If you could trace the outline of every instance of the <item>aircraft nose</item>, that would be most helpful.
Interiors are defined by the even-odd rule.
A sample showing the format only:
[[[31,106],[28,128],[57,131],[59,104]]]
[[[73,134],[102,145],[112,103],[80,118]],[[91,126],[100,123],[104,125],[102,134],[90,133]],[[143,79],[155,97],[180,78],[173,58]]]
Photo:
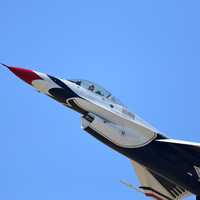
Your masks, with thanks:
[[[32,84],[33,81],[36,80],[42,79],[37,73],[31,70],[27,69],[14,67],[3,64],[2,65],[6,67],[18,77],[26,82],[26,83],[31,84]]]

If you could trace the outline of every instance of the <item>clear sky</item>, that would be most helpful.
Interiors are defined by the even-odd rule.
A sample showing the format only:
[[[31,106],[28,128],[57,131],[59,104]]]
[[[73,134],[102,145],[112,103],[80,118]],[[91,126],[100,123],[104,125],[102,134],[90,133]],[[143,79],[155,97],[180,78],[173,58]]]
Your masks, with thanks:
[[[200,30],[199,26],[200,14],[199,9],[200,5],[199,1],[174,0],[162,1],[158,0],[122,1],[114,0],[86,1],[76,0],[72,1],[60,0],[54,1],[24,0],[10,1],[12,0],[1,1],[0,22],[0,42],[1,48],[0,61],[9,64],[32,69],[68,79],[73,78],[82,78],[94,81],[104,86],[111,91],[127,105],[131,111],[135,112],[172,138],[190,140],[196,142],[200,141],[200,108],[199,104],[200,100],[200,66]],[[105,146],[80,129],[80,116],[34,90],[3,68],[0,68],[0,100],[1,104],[0,131],[0,200],[47,200],[86,199],[90,200],[115,199],[147,199],[141,194],[131,191],[118,182],[123,178],[138,186],[138,182],[129,160]]]

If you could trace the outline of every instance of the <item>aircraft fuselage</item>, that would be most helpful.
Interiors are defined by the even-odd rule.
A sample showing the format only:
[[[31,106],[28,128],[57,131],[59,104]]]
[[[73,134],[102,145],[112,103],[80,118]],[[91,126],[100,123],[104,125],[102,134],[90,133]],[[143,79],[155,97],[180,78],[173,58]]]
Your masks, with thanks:
[[[188,149],[180,149],[169,143],[162,143],[158,140],[168,139],[157,130],[139,118],[134,114],[130,113],[126,107],[117,100],[108,92],[96,84],[82,80],[65,80],[56,78],[52,76],[34,71],[7,66],[13,73],[41,92],[56,100],[66,106],[80,113],[81,115],[81,128],[108,146],[129,158],[136,161],[158,175],[168,180],[197,195],[200,195],[200,178],[194,166],[199,166],[200,164],[195,155],[188,153]]]

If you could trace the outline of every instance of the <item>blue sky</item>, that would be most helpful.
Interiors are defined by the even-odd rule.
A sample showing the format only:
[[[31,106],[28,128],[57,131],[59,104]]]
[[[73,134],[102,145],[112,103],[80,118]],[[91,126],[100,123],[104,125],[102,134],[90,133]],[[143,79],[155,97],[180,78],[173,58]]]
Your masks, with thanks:
[[[62,0],[54,1],[24,0],[12,1],[1,1],[0,23],[1,27],[0,39],[1,49],[0,58],[1,62],[32,69],[66,78],[82,78],[94,81],[106,87],[125,103],[128,107],[170,137],[200,142],[199,110],[200,95],[199,88],[200,63],[199,56],[200,52],[199,1],[170,0],[166,1],[151,0],[131,1],[94,1],[84,0],[66,1]],[[137,179],[129,161],[125,158],[102,144],[80,129],[80,119],[79,115],[38,93],[2,67],[0,73],[1,124],[0,129],[0,199],[9,200],[37,200],[98,199],[146,199],[143,195],[130,191],[119,183],[120,179],[125,179],[137,185]]]

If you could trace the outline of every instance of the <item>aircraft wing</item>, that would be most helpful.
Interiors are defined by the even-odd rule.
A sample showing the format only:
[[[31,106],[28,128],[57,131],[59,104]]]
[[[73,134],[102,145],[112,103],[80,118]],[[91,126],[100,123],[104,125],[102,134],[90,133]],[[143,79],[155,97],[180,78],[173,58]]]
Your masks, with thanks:
[[[185,141],[181,140],[169,139],[158,139],[160,140],[155,140],[157,141],[167,143],[175,144],[180,145],[184,145],[194,147],[199,147],[200,148],[200,143]],[[200,151],[200,149],[198,150]]]
[[[199,167],[200,165],[200,143],[197,143],[180,140],[168,139],[160,139],[156,141],[163,144],[167,144],[172,146],[181,152],[182,152],[182,154],[189,157],[194,166],[196,166],[195,165]],[[200,177],[200,174],[199,175]]]
[[[185,198],[187,196],[191,195],[189,192],[182,188],[170,182],[164,178],[156,174],[138,163],[134,161],[132,161],[133,167],[135,168],[137,176],[139,177],[140,182],[142,186],[140,188],[145,194],[147,196],[157,200],[181,200]]]

